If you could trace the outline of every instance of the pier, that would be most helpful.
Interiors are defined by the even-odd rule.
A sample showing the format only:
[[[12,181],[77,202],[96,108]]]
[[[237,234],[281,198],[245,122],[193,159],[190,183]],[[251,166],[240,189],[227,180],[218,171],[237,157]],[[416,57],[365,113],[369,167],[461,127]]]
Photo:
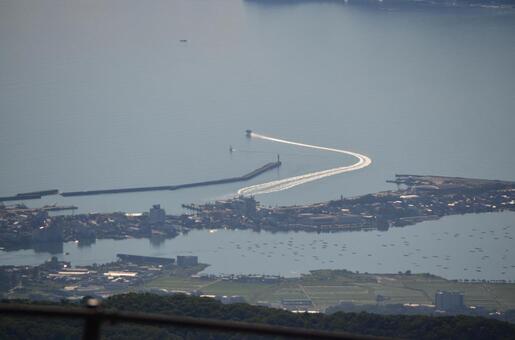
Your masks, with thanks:
[[[152,191],[175,190],[204,186],[224,184],[245,181],[247,181],[257,176],[275,168],[278,168],[282,164],[278,159],[278,161],[265,164],[265,165],[249,173],[239,177],[234,177],[222,179],[174,185],[159,186],[139,187],[128,188],[110,189],[84,191],[64,192],[60,195],[66,197],[75,196],[82,196],[95,195],[124,193],[143,192]]]

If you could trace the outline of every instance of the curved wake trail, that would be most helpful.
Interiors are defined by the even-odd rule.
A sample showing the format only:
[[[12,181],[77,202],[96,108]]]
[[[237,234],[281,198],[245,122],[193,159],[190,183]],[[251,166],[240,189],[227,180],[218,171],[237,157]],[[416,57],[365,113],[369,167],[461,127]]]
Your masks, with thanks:
[[[253,138],[257,138],[285,144],[293,145],[308,148],[339,153],[354,156],[359,160],[352,165],[340,167],[309,173],[302,175],[287,178],[250,186],[238,190],[237,195],[250,196],[270,193],[289,189],[294,187],[300,185],[327,177],[347,172],[358,170],[368,166],[373,162],[370,158],[364,155],[350,151],[313,145],[301,143],[270,137],[252,132],[250,136]]]

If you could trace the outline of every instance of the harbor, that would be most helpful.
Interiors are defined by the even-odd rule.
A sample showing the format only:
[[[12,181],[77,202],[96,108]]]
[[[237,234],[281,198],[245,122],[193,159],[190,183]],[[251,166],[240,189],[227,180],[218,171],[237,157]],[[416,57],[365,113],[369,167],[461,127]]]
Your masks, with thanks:
[[[514,182],[436,176],[398,175],[392,181],[400,187],[394,190],[300,206],[266,207],[251,197],[240,197],[203,204],[184,204],[191,214],[169,214],[157,203],[146,212],[134,213],[113,212],[51,216],[43,209],[31,209],[20,206],[4,206],[0,208],[0,247],[8,251],[0,252],[3,264],[10,264],[14,257],[27,261],[20,264],[40,263],[42,253],[60,254],[82,264],[110,262],[116,254],[138,249],[137,255],[177,255],[175,251],[206,257],[212,265],[208,270],[214,273],[244,272],[251,270],[265,273],[297,276],[311,268],[342,268],[380,272],[390,272],[411,270],[435,273],[449,278],[478,279],[515,279],[511,246],[514,237],[513,214],[515,210]],[[465,261],[462,254],[467,254]]]

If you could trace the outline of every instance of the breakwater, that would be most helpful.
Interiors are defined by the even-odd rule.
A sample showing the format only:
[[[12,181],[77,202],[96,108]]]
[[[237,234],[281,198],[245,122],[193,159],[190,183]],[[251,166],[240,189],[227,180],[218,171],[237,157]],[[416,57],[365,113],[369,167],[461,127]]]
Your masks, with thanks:
[[[140,187],[127,188],[94,190],[84,191],[64,192],[60,195],[66,197],[75,196],[100,195],[105,194],[129,193],[138,192],[156,191],[169,190],[176,190],[204,186],[224,184],[249,180],[263,173],[278,167],[283,163],[278,161],[265,164],[265,165],[249,173],[242,176],[215,180],[198,182],[175,185]]]
[[[40,199],[44,196],[59,194],[57,189],[51,189],[53,190],[35,191],[36,192],[19,193],[14,196],[0,197],[0,202],[3,201],[12,201],[23,200]]]

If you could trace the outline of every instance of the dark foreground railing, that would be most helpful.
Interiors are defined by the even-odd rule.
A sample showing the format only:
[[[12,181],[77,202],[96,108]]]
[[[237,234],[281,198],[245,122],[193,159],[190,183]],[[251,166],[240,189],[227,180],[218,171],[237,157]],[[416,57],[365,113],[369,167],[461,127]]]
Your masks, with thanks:
[[[100,307],[94,305],[87,308],[69,308],[57,306],[28,305],[6,303],[8,304],[0,304],[0,314],[9,316],[67,318],[82,319],[86,321],[84,326],[83,339],[100,339],[101,325],[106,322],[115,323],[123,322],[129,323],[159,325],[226,332],[243,333],[305,339],[377,339],[387,339],[379,337],[357,335],[344,332],[335,332],[261,324],[200,318],[157,314],[126,312],[116,312],[104,310]]]

